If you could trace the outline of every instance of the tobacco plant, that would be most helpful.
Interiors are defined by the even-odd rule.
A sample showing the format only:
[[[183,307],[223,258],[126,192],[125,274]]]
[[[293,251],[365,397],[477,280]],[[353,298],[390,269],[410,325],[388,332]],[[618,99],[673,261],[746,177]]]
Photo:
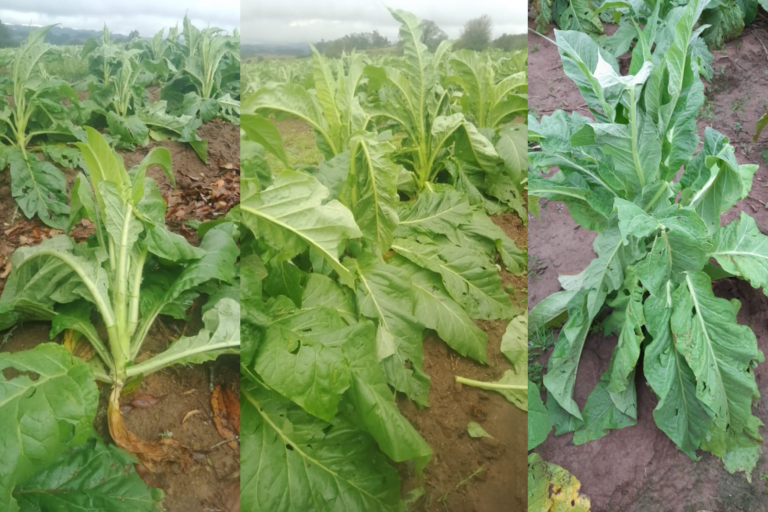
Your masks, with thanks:
[[[436,59],[420,41],[419,20],[404,11],[391,11],[400,23],[405,52],[403,72],[392,67],[364,68],[364,56],[343,57],[335,77],[327,60],[316,53],[313,58],[314,93],[296,84],[266,84],[244,99],[241,217],[250,233],[242,244],[244,347],[241,355],[243,410],[242,500],[247,509],[284,510],[311,508],[330,512],[342,508],[377,511],[401,508],[399,477],[389,462],[412,461],[419,473],[431,458],[431,448],[399,411],[394,395],[399,391],[421,407],[428,406],[429,378],[423,368],[422,339],[429,328],[458,353],[485,364],[487,336],[472,319],[510,319],[515,312],[504,289],[496,262],[517,274],[524,269],[524,254],[485,214],[482,196],[477,205],[446,177],[415,187],[413,168],[405,169],[399,163],[402,154],[415,150],[416,139],[395,146],[387,129],[383,105],[413,108],[408,112],[391,109],[387,112],[407,125],[408,137],[420,130],[431,132],[421,140],[434,157],[428,166],[445,171],[450,162],[469,167],[483,179],[514,175],[508,164],[521,165],[511,152],[521,152],[526,141],[501,130],[493,133],[500,151],[461,114],[441,115],[449,107],[446,92],[437,86]],[[276,127],[263,114],[291,110],[312,124],[325,160],[313,167],[293,168]],[[498,388],[519,395],[525,393],[524,381]],[[269,169],[266,152],[281,160],[282,170]],[[372,85],[370,76],[387,77],[392,82]],[[482,147],[482,158],[471,153],[471,147]],[[453,133],[472,133],[472,141]],[[426,119],[416,128],[417,112]],[[377,96],[375,106],[365,97]]]
[[[761,234],[754,220],[742,211],[740,218],[721,227],[721,215],[748,194],[758,165],[739,165],[727,137],[707,127],[702,148],[697,152],[699,140],[695,118],[704,101],[701,66],[694,47],[697,32],[693,27],[708,2],[692,1],[679,12],[671,45],[653,52],[633,52],[631,67],[635,74],[620,76],[616,60],[583,32],[556,31],[556,42],[566,74],[576,83],[594,118],[558,111],[539,120],[529,117],[531,138],[541,146],[528,155],[534,169],[556,166],[559,170],[547,180],[532,172],[529,181],[530,195],[565,202],[576,223],[598,233],[593,246],[598,255],[580,275],[559,277],[563,290],[548,297],[530,312],[531,329],[564,323],[544,377],[548,407],[557,435],[574,431],[573,442],[578,445],[602,437],[610,430],[635,425],[637,418],[636,379],[640,370],[659,399],[653,416],[658,426],[693,460],[702,449],[722,458],[727,470],[751,472],[761,452],[760,420],[750,411],[759,396],[753,369],[764,359],[751,328],[737,324],[738,301],[715,297],[711,280],[726,276],[738,277],[768,291],[768,238]],[[573,398],[579,360],[592,325],[598,319],[619,338],[609,365],[582,410]],[[653,25],[642,30],[649,50],[654,44]],[[642,353],[643,369],[636,367]]]
[[[55,136],[73,139],[81,130],[72,123],[80,118],[79,101],[76,93],[68,83],[58,79],[43,78],[38,65],[42,58],[52,47],[43,41],[51,26],[32,30],[27,40],[13,55],[8,79],[0,83],[5,94],[0,96],[0,143],[7,143],[11,147],[5,148],[0,144],[0,169],[10,166],[12,195],[25,215],[30,219],[36,215],[47,225],[60,229],[65,225],[69,210],[66,201],[66,181],[61,171],[49,162],[39,159],[30,153],[30,144],[40,138]],[[71,104],[65,107],[62,103],[66,98]],[[12,105],[6,100],[5,93],[12,99]]]
[[[137,364],[136,359],[151,327],[160,314],[186,319],[185,311],[204,290],[216,297],[216,284],[233,281],[238,253],[234,224],[225,223],[209,229],[202,238],[200,247],[193,247],[182,237],[166,229],[164,221],[166,205],[154,180],[146,176],[147,167],[159,165],[172,181],[170,154],[166,148],[154,148],[139,165],[126,172],[121,158],[114,153],[97,131],[87,127],[87,143],[77,143],[89,171],[89,177],[80,174],[72,187],[68,231],[83,218],[94,224],[95,233],[85,242],[77,243],[66,235],[56,236],[36,246],[18,248],[11,259],[12,269],[0,300],[0,330],[27,319],[51,321],[51,336],[66,330],[78,332],[91,344],[98,357],[91,360],[93,377],[112,386],[108,408],[109,430],[118,445],[136,456],[151,469],[165,459],[157,452],[168,451],[168,458],[183,458],[189,455],[176,441],[144,442],[125,429],[119,407],[119,396],[128,382],[172,365],[199,363],[215,359],[218,355],[239,352],[239,304],[228,297],[204,306],[204,327],[196,336],[179,338],[165,351]],[[105,341],[91,318],[97,314],[107,336]]]

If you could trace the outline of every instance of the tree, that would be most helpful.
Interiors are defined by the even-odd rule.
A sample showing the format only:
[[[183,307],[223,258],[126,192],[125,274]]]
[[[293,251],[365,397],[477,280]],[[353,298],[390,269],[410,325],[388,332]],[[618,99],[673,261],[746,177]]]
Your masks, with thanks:
[[[9,30],[6,25],[4,25],[0,20],[0,48],[11,47],[9,46],[14,46],[12,37]]]
[[[457,44],[457,48],[469,49],[477,51],[481,51],[488,47],[491,40],[492,26],[492,19],[487,15],[482,16],[468,21],[464,27]]]
[[[421,41],[423,43],[428,47],[430,51],[434,52],[435,50],[443,40],[447,39],[447,35],[433,20],[423,20],[421,23],[422,34]]]
[[[136,38],[140,38],[140,34],[138,30],[133,30],[129,33],[128,38],[128,40],[131,41]]]
[[[527,46],[527,34],[508,34],[504,33],[492,42],[492,46],[506,51],[519,50],[525,49]]]

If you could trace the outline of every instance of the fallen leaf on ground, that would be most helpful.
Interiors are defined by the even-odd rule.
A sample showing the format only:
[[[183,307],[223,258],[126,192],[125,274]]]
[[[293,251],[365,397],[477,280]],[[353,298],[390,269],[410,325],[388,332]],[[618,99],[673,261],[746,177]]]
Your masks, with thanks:
[[[221,437],[228,442],[228,444],[233,450],[238,448],[238,444],[237,437],[239,436],[240,422],[240,415],[239,402],[233,393],[227,388],[216,386],[211,396],[211,401],[214,423]]]

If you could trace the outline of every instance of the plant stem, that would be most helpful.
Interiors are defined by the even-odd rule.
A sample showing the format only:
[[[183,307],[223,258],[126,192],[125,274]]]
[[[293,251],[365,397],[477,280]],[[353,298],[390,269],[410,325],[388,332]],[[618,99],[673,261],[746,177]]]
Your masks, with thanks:
[[[527,390],[528,388],[527,384],[523,385],[502,384],[480,381],[464,378],[465,377],[456,376],[455,379],[456,382],[469,385],[483,389],[495,390],[502,389],[523,390]]]

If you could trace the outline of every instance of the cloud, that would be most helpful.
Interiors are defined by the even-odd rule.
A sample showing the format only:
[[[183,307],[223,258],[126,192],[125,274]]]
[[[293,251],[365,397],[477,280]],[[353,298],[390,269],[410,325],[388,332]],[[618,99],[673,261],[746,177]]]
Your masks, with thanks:
[[[353,32],[370,32],[375,30],[392,40],[397,40],[398,24],[391,16],[386,7],[408,10],[420,18],[434,21],[452,38],[458,38],[465,21],[488,14],[494,22],[494,37],[506,33],[523,33],[527,31],[527,3],[521,0],[443,0],[439,2],[432,0],[336,0],[327,1],[307,0],[289,0],[276,2],[260,0],[243,0],[241,6],[242,40],[246,43],[277,43],[316,42],[322,39],[331,40]]]
[[[215,26],[230,31],[239,27],[240,15],[240,0],[132,0],[121,2],[82,0],[1,0],[0,5],[0,19],[5,23],[27,25],[45,25],[57,23],[69,28],[100,30],[105,22],[112,32],[126,34],[135,29],[144,37],[153,36],[158,30],[180,24],[186,12],[197,27]]]

